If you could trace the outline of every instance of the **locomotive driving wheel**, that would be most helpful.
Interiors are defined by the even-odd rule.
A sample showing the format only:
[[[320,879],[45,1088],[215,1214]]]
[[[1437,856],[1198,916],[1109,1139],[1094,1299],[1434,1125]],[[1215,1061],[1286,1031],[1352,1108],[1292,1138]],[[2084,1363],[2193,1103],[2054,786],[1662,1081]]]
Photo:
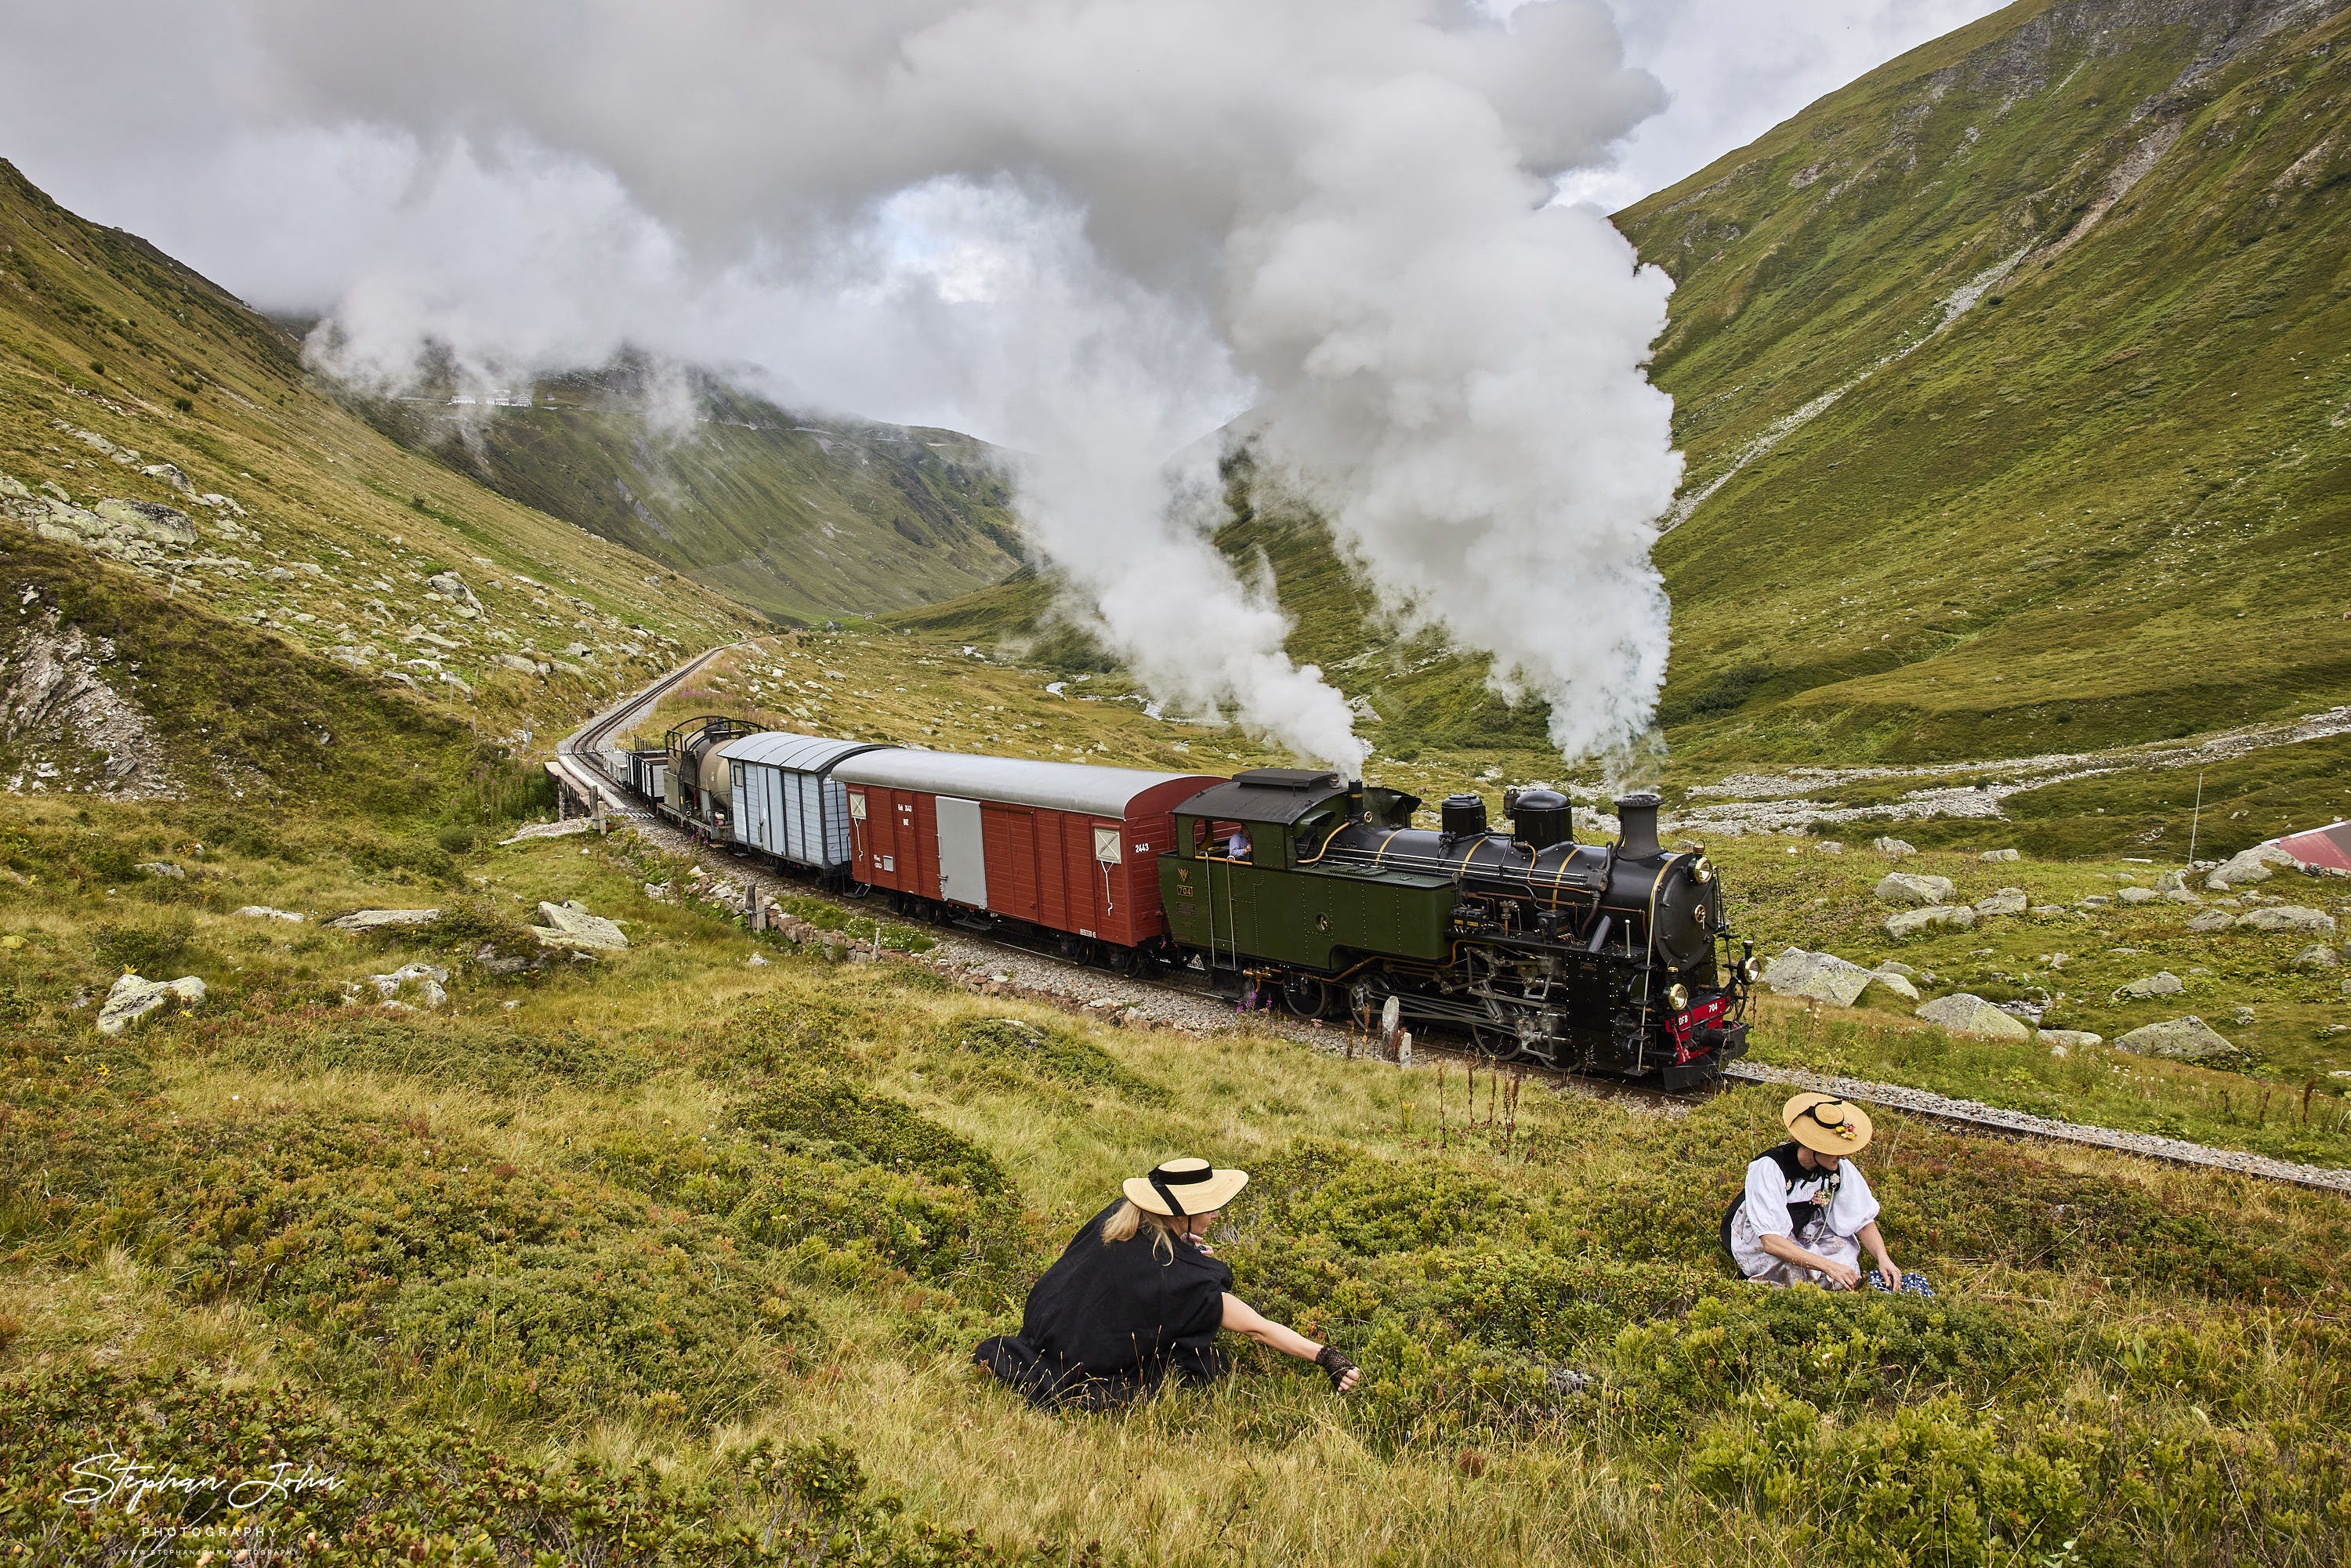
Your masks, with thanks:
[[[1522,1046],[1516,1029],[1502,1007],[1489,999],[1486,1018],[1472,1024],[1469,1031],[1474,1047],[1481,1054],[1497,1061],[1517,1056]]]
[[[1296,1017],[1311,1019],[1326,1018],[1330,1015],[1335,997],[1334,988],[1322,977],[1290,972],[1283,977],[1282,996],[1285,1006]]]

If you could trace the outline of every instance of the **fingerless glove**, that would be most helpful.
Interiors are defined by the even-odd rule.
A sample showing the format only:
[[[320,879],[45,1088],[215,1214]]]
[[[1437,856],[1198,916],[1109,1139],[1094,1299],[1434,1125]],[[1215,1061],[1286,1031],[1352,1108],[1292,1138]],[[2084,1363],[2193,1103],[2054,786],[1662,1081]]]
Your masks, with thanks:
[[[1316,1364],[1323,1368],[1330,1377],[1334,1390],[1339,1389],[1348,1373],[1357,1370],[1356,1364],[1334,1346],[1326,1344],[1315,1356]]]

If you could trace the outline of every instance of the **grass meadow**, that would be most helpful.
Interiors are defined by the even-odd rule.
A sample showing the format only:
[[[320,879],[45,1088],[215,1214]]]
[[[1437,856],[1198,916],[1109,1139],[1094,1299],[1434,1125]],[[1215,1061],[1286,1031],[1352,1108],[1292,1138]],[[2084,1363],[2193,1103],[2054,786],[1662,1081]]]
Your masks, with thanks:
[[[1866,1163],[1897,1259],[1936,1279],[1935,1301],[1761,1291],[1735,1281],[1713,1236],[1746,1160],[1777,1138],[1775,1093],[1745,1088],[1669,1113],[1490,1076],[1343,1060],[1254,1023],[1207,1037],[1092,1023],[1036,1003],[977,996],[916,965],[830,963],[686,896],[683,868],[625,835],[496,843],[502,826],[287,818],[240,839],[184,806],[14,800],[0,903],[9,1084],[0,1115],[0,1533],[26,1562],[116,1559],[155,1541],[273,1546],[315,1562],[1356,1563],[2322,1563],[2346,1552],[2345,1207],[2337,1197],[2079,1151],[1972,1141],[1890,1114]],[[1232,1380],[1103,1417],[1033,1410],[968,1364],[975,1342],[1015,1324],[1028,1283],[1123,1176],[1185,1151],[1253,1171],[1218,1242],[1247,1300],[1360,1360],[1368,1383],[1342,1399],[1311,1369],[1249,1351]],[[2047,1100],[2094,1120],[2197,1120],[2215,1085],[2259,1081],[2121,1058],[2001,1053],[1866,1008],[1832,1019],[1774,1002],[1760,1019],[1758,1057]],[[1866,929],[1835,913],[1866,868],[1756,842],[1723,851],[1743,919],[1774,943]],[[626,953],[512,970],[535,902],[568,897],[623,920]],[[124,965],[208,978],[204,1002],[108,1040],[90,1027],[97,998]],[[441,1009],[357,1005],[345,985],[418,961],[452,972]],[[321,929],[319,918],[360,906],[438,907],[434,924],[370,936]],[[141,1492],[78,1465],[110,1452],[185,1486]],[[2324,1092],[2302,1136],[2335,1159],[2342,1101]],[[2022,863],[1984,872],[2086,881],[2113,871]],[[307,914],[301,925],[229,913],[254,903]]]

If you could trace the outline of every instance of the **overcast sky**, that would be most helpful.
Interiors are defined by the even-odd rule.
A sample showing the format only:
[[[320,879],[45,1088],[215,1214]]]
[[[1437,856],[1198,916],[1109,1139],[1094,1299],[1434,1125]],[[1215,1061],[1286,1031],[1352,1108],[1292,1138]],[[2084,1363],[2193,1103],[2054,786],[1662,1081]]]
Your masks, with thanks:
[[[0,0],[0,37],[16,68],[0,103],[0,152],[73,211],[143,235],[266,308],[324,309],[347,287],[355,258],[386,244],[387,205],[416,197],[415,174],[394,148],[337,126],[331,104],[290,105],[256,37],[289,20],[288,8],[267,0]],[[2000,7],[1996,0],[1612,0],[1628,64],[1648,69],[1665,88],[1666,106],[1613,145],[1607,163],[1565,175],[1567,195],[1610,212],[1692,172],[1880,63]]]

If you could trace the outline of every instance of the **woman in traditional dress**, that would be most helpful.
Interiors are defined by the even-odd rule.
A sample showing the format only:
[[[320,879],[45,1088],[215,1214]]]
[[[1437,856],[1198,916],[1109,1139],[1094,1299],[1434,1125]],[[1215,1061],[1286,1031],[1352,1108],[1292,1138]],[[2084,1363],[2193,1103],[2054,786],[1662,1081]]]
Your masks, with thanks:
[[[1881,1209],[1862,1173],[1850,1158],[1866,1147],[1875,1129],[1866,1113],[1835,1095],[1806,1092],[1787,1101],[1782,1115],[1792,1139],[1762,1153],[1747,1168],[1743,1191],[1722,1221],[1722,1243],[1748,1280],[1781,1286],[1808,1282],[1834,1290],[1855,1290],[1863,1282],[1858,1262],[1865,1249],[1879,1264],[1871,1284],[1930,1295],[1923,1276],[1902,1274],[1893,1261],[1876,1222]]]

